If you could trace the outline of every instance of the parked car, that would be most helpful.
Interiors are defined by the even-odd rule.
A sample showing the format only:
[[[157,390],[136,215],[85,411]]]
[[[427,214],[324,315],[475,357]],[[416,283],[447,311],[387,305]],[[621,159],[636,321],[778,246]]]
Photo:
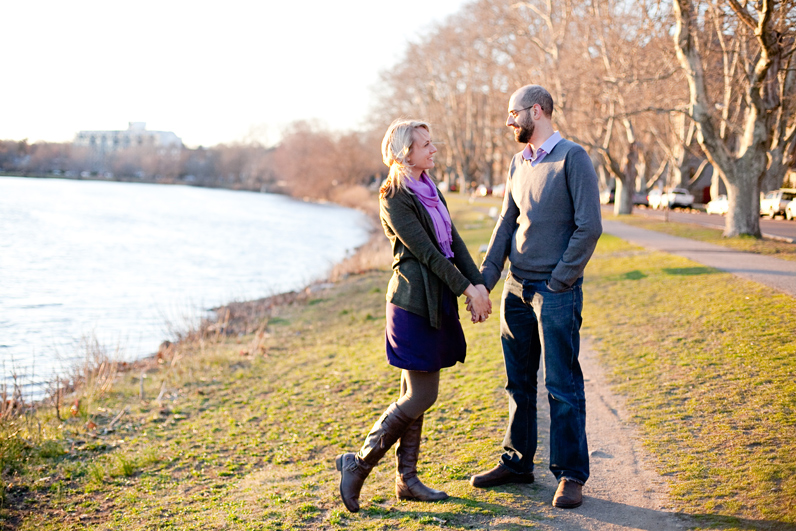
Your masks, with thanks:
[[[657,189],[650,192],[647,198],[650,206],[654,209],[661,209],[667,207],[671,209],[676,208],[691,208],[694,201],[694,197],[687,189],[681,188],[674,188],[664,193]]]
[[[728,200],[726,195],[721,195],[716,198],[710,201],[706,205],[706,213],[711,214],[726,215],[728,211]]]
[[[647,195],[638,193],[634,193],[633,196],[633,202],[634,206],[645,206],[645,207],[649,206]]]
[[[792,220],[796,219],[796,200],[791,200],[788,204],[785,210],[785,216],[787,220]]]
[[[502,183],[497,185],[492,188],[492,195],[496,197],[503,197],[505,194],[505,184]]]
[[[662,198],[662,190],[655,188],[649,192],[647,196],[648,206],[653,209],[661,208],[662,202],[661,204]]]
[[[669,208],[691,208],[694,201],[694,197],[687,189],[679,188],[673,188],[671,191],[664,195],[664,199],[668,204]]]
[[[760,206],[760,215],[765,215],[772,219],[778,215],[785,215],[787,206],[796,198],[796,189],[781,189],[769,192],[761,199]]]

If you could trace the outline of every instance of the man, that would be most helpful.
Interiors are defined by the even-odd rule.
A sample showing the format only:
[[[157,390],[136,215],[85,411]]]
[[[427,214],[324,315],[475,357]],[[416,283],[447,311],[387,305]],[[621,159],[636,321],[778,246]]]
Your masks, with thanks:
[[[505,452],[495,469],[471,477],[472,486],[483,488],[512,483],[533,483],[533,457],[537,444],[537,374],[541,359],[550,408],[550,470],[559,482],[553,501],[554,507],[573,508],[582,504],[582,487],[590,475],[585,425],[585,396],[583,378],[578,359],[582,304],[582,281],[584,269],[602,232],[597,176],[589,156],[581,146],[563,138],[552,126],[553,99],[545,88],[529,84],[517,90],[510,98],[506,125],[514,130],[515,139],[526,147],[511,160],[502,209],[481,268],[487,289],[492,290],[500,277],[506,258],[511,262],[501,301],[501,338],[508,381],[506,387],[509,399],[509,421],[503,444]]]

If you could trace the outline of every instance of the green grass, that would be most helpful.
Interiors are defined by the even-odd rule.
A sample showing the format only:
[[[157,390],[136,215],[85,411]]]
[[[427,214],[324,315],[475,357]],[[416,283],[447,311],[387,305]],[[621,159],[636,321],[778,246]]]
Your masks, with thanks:
[[[776,258],[792,261],[796,261],[796,244],[772,240],[760,239],[749,236],[742,236],[727,238],[722,235],[723,228],[711,228],[693,224],[674,222],[665,222],[659,219],[648,218],[639,215],[621,216],[610,215],[603,218],[623,222],[637,227],[723,246],[741,251],[772,256]]]
[[[628,397],[628,405],[643,430],[645,443],[657,458],[660,472],[673,478],[672,494],[681,510],[689,514],[747,519],[738,529],[756,528],[768,524],[796,523],[796,339],[792,333],[796,322],[796,301],[767,288],[675,256],[642,250],[611,236],[604,236],[589,266],[584,328],[612,374],[616,390]]]
[[[147,401],[138,400],[140,374],[122,373],[112,393],[92,400],[89,409],[60,423],[43,407],[35,418],[21,417],[17,425],[0,428],[0,458],[5,497],[0,512],[0,528],[42,531],[68,529],[485,529],[534,529],[556,515],[549,505],[551,493],[536,485],[475,491],[466,482],[471,474],[495,464],[505,423],[504,373],[495,317],[483,325],[463,324],[468,340],[468,363],[443,371],[439,400],[426,417],[420,470],[423,481],[452,495],[446,502],[427,504],[394,500],[392,465],[377,466],[363,491],[361,513],[350,515],[339,502],[333,456],[358,448],[368,428],[398,393],[398,371],[386,364],[383,345],[384,291],[390,274],[386,270],[351,276],[302,304],[286,306],[269,320],[266,354],[247,355],[250,336],[196,344],[192,354],[173,367],[152,368],[144,382]],[[604,235],[587,272],[584,327],[609,370],[616,390],[622,393],[660,472],[671,478],[674,504],[701,528],[738,529],[791,528],[796,521],[796,384],[795,300],[678,257],[644,251]],[[485,214],[495,200],[478,200],[473,204],[455,195],[448,198],[458,227],[474,255],[490,235],[492,222]],[[109,433],[104,430],[125,406],[130,408]],[[163,402],[154,401],[166,379]],[[492,294],[497,305],[499,287]]]

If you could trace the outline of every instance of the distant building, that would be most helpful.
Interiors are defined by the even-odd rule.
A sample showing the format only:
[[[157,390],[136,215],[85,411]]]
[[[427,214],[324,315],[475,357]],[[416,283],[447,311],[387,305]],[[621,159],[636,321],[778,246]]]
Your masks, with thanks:
[[[108,152],[135,147],[152,147],[170,149],[178,149],[183,145],[181,140],[174,132],[164,131],[147,131],[145,122],[129,122],[127,130],[109,131],[81,131],[77,133],[73,145],[88,147],[100,152]]]

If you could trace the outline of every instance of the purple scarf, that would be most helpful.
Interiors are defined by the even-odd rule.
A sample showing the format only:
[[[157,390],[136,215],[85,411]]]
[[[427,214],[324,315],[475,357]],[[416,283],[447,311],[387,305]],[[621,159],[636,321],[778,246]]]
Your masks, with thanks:
[[[452,241],[451,220],[449,213],[440,199],[436,188],[434,184],[424,171],[419,180],[414,180],[411,176],[406,176],[406,185],[409,190],[413,192],[424,206],[432,219],[438,242],[443,253],[446,258],[452,258],[454,254],[451,248]]]

